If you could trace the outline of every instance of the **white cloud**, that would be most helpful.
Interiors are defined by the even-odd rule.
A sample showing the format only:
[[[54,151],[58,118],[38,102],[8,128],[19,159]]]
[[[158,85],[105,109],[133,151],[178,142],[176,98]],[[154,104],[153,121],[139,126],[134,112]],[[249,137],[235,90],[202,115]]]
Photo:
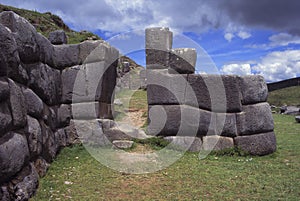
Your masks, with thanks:
[[[268,54],[259,61],[255,63],[241,63],[243,64],[235,63],[224,65],[221,69],[221,73],[226,74],[248,75],[251,74],[259,74],[263,76],[267,82],[273,82],[291,78],[299,76],[300,70],[300,50],[287,50],[285,51],[280,51],[272,52]]]
[[[271,46],[286,46],[290,44],[300,44],[300,37],[298,36],[294,36],[290,34],[286,33],[278,33],[280,34],[273,35],[269,37],[270,45]]]
[[[244,40],[245,39],[247,39],[251,37],[251,34],[245,31],[239,31],[237,34],[240,38]]]
[[[226,74],[244,75],[250,75],[251,73],[251,68],[250,64],[246,63],[242,64],[230,64],[224,65],[221,69],[221,73]]]
[[[231,41],[234,37],[235,36],[231,33],[226,33],[224,36],[224,37],[228,42],[232,42]]]
[[[260,62],[255,65],[251,68],[259,74],[265,77],[266,80],[270,82],[279,81],[285,79],[296,77],[297,75],[300,71],[300,50],[288,50],[284,51],[278,51],[270,53],[263,58]]]

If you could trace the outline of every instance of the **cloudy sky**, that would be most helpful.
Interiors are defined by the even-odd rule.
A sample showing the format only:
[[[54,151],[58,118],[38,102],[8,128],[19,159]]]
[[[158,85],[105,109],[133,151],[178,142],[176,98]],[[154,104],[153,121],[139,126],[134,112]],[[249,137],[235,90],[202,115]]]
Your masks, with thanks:
[[[49,1],[27,0],[0,0],[4,4],[44,12],[49,11],[58,15],[72,28],[76,30],[89,30],[97,34],[119,48],[122,52],[135,58],[140,64],[144,65],[144,58],[139,50],[143,48],[143,31],[146,27],[157,26],[167,26],[175,33],[174,46],[179,47],[183,45],[190,47],[197,46],[199,57],[197,61],[197,71],[210,73],[208,62],[214,63],[220,73],[245,75],[250,74],[261,74],[269,82],[300,76],[300,0],[259,0],[255,1],[245,0],[220,0],[216,1],[200,0],[98,0],[53,0]],[[203,54],[207,54],[211,58],[209,62],[203,59]]]

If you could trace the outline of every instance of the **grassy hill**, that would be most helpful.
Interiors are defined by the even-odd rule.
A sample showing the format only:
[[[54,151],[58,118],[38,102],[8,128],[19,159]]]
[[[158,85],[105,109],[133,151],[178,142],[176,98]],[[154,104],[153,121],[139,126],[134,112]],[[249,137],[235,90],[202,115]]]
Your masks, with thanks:
[[[270,92],[268,97],[268,101],[270,104],[271,105],[279,106],[288,105],[300,106],[300,86],[293,86],[295,87],[290,87],[274,91]]]
[[[0,12],[5,11],[12,11],[28,20],[30,23],[34,25],[38,32],[42,34],[46,37],[48,37],[49,33],[56,30],[64,30],[66,33],[68,37],[68,43],[72,44],[79,43],[85,40],[90,39],[97,40],[101,39],[100,37],[90,32],[86,31],[77,32],[69,28],[63,21],[60,17],[49,12],[44,13],[40,13],[35,11],[26,10],[0,4]]]

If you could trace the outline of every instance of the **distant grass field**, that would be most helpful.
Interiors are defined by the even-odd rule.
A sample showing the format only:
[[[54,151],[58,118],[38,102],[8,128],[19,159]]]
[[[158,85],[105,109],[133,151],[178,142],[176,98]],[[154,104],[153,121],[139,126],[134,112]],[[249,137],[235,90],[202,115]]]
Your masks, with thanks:
[[[89,155],[89,153],[81,146],[66,148],[61,152],[51,166],[46,176],[40,180],[40,187],[34,201],[47,200],[151,200],[299,200],[300,194],[300,124],[295,123],[294,117],[275,114],[274,117],[276,138],[277,136],[278,150],[274,154],[262,157],[248,157],[210,155],[202,161],[198,159],[197,153],[187,153],[179,160],[168,168],[158,172],[150,174],[133,175],[120,173],[112,170],[102,165]]]
[[[300,106],[300,86],[293,86],[295,87],[290,87],[274,91],[270,92],[268,97],[268,101],[270,104],[271,105],[279,106],[288,105]]]

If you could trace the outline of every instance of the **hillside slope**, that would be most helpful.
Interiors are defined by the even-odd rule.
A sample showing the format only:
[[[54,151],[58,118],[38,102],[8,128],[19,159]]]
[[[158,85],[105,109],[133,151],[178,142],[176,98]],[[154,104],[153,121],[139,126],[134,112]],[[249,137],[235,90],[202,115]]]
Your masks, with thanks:
[[[300,106],[300,86],[293,86],[295,87],[290,87],[282,89],[269,92],[268,101],[270,104],[271,105],[279,106],[288,105]]]

